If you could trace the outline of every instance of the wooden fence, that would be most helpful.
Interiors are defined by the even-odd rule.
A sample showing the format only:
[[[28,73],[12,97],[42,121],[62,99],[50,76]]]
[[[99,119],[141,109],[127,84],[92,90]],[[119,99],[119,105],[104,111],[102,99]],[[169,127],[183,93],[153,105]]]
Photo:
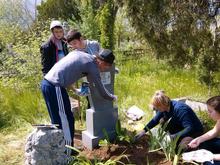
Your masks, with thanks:
[[[142,57],[150,50],[148,49],[134,49],[130,50],[117,50],[113,52],[116,54],[121,54],[121,60],[134,60]]]

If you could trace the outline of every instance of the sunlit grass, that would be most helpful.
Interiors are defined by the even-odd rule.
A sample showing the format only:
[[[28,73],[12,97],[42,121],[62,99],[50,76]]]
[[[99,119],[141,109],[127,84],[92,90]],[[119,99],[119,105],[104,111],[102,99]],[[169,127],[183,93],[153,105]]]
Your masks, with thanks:
[[[122,63],[118,62],[117,66],[120,70],[120,74],[116,76],[116,82],[115,86],[116,88],[115,92],[119,97],[119,101],[118,101],[120,109],[128,108],[134,104],[138,106],[148,112],[148,106],[152,96],[156,90],[163,89],[167,94],[171,98],[188,97],[196,100],[200,100],[205,101],[208,97],[208,89],[205,85],[200,84],[196,77],[196,74],[194,70],[180,69],[173,69],[168,66],[165,62],[161,61],[157,61],[154,59],[147,57],[143,57],[145,58],[135,60],[125,61]],[[217,91],[212,91],[212,95],[217,94]]]
[[[11,164],[22,165],[24,164],[24,152],[26,139],[28,134],[34,129],[31,125],[27,123],[23,123],[22,127],[14,129],[15,130],[10,129],[10,131],[5,129],[0,133],[0,164],[4,164],[11,165]]]
[[[33,91],[26,89],[14,89],[1,86],[0,87],[0,92],[1,90],[0,97],[0,129],[12,127],[14,129],[19,128],[22,124],[26,122],[28,123],[35,124],[44,120],[48,118],[48,114],[45,105],[44,101],[39,90]]]

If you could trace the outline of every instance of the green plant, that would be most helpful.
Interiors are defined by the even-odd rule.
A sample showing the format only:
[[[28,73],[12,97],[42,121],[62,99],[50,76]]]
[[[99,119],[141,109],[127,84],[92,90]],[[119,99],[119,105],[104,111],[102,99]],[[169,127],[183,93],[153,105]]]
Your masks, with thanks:
[[[102,131],[104,135],[104,139],[101,139],[99,142],[99,146],[109,146],[111,144],[110,139],[108,133],[104,127],[102,130]]]
[[[124,128],[121,127],[121,123],[119,119],[116,124],[116,141],[121,142],[133,143],[134,142],[133,137],[135,136],[130,137],[132,136],[129,136],[128,131]]]
[[[90,0],[81,0],[77,2],[78,7],[80,11],[80,13],[81,21],[77,21],[72,19],[69,20],[70,25],[75,28],[79,30],[85,38],[99,41],[100,37],[100,30],[98,24],[98,20],[96,19],[96,15],[99,7],[99,3],[98,1]]]
[[[156,135],[151,132],[153,131],[149,130],[148,130],[150,137],[149,143],[151,151],[148,152],[153,152],[162,149],[165,155],[167,160],[170,161],[174,160],[174,162],[178,162],[178,159],[180,154],[182,150],[182,148],[178,146],[178,150],[177,147],[177,143],[179,139],[179,137],[173,138],[175,139],[170,139],[169,135],[165,131],[168,124],[170,120],[169,120],[162,125],[160,125],[156,131]]]

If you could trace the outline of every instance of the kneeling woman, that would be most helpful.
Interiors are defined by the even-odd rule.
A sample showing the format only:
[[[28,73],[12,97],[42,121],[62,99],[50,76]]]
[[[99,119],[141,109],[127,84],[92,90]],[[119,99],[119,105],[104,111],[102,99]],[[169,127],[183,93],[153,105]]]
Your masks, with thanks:
[[[206,104],[207,104],[208,111],[210,118],[217,122],[216,123],[214,127],[214,128],[209,131],[201,136],[193,140],[189,143],[189,147],[193,148],[197,148],[198,147],[201,149],[206,149],[214,153],[214,165],[220,165],[220,137],[219,139],[220,131],[220,96],[215,96],[207,100]],[[204,165],[213,165],[213,163],[209,162],[205,162]]]
[[[146,125],[142,131],[135,136],[136,140],[143,136],[146,132],[154,127],[161,122],[165,122],[169,120],[166,129],[170,135],[171,139],[175,139],[175,138],[179,137],[177,144],[182,146],[184,150],[186,150],[187,144],[194,138],[201,135],[203,132],[203,128],[201,122],[193,111],[189,106],[182,102],[172,100],[171,101],[169,97],[165,95],[164,91],[156,91],[153,97],[152,98],[151,104],[153,108],[157,111],[155,117]]]

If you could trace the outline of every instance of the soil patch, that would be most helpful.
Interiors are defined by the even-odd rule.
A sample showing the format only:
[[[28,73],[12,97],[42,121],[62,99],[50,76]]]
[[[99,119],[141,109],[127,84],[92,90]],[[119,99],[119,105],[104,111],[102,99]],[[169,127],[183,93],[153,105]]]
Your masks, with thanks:
[[[114,160],[120,158],[120,161],[126,164],[147,165],[145,164],[160,165],[172,165],[172,162],[166,161],[165,155],[164,155],[162,151],[150,152],[148,152],[148,143],[147,145],[148,138],[149,137],[145,136],[138,141],[137,143],[133,144],[132,145],[127,143],[111,144],[109,146],[105,146],[99,147],[93,150],[90,150],[84,147],[83,146],[81,140],[81,134],[76,132],[75,137],[75,141],[74,139],[75,145],[79,148],[81,148],[81,152],[80,155],[85,157],[91,160],[97,160],[97,159],[101,160],[106,161],[110,159]],[[121,158],[119,157],[122,156]]]

